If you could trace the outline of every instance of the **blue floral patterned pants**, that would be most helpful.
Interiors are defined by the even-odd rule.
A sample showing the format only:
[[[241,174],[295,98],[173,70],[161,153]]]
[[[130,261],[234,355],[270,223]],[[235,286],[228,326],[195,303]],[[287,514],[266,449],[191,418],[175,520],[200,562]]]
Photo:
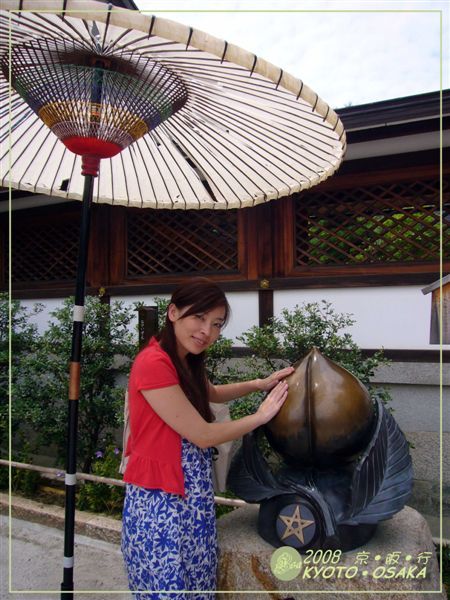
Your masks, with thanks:
[[[183,438],[182,443],[182,464],[185,481],[185,498],[159,490],[151,490],[128,484],[126,491],[123,514],[122,549],[130,587],[136,600],[157,600],[164,599],[191,600],[213,600],[216,583],[217,555],[217,540],[213,490],[211,472],[211,450],[203,450]],[[180,593],[163,593],[171,591]]]

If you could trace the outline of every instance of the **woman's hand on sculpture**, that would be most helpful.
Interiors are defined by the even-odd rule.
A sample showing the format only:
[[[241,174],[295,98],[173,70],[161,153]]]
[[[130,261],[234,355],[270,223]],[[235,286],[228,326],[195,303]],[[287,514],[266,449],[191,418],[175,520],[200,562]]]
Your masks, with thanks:
[[[261,419],[261,425],[265,424],[273,418],[277,414],[287,397],[288,391],[288,384],[284,381],[279,381],[261,404],[256,412],[256,413]]]
[[[291,366],[282,369],[273,373],[266,378],[256,380],[259,391],[269,391],[275,387],[278,383],[286,377],[290,375],[294,372],[295,368]]]

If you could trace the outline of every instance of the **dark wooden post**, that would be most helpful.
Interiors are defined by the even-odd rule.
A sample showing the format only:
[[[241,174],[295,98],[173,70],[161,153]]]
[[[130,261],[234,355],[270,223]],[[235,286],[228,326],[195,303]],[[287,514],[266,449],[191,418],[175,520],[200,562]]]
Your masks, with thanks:
[[[270,282],[266,279],[262,279],[260,282],[260,289],[258,290],[259,310],[259,325],[260,327],[269,323],[270,320],[273,316],[273,291],[270,287]]]
[[[156,306],[143,306],[138,309],[138,320],[139,342],[139,348],[142,349],[147,344],[151,337],[158,332],[158,310]]]

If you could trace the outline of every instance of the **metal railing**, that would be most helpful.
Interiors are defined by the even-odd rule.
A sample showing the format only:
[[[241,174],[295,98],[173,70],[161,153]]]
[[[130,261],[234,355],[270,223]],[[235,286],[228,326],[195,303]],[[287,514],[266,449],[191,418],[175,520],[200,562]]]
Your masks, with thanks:
[[[30,464],[0,459],[0,466],[4,466],[40,472],[45,477],[50,479],[63,480],[65,473],[63,470],[55,468],[46,467]],[[86,481],[91,481],[95,483],[99,483],[123,487],[127,484],[123,480],[119,479],[105,477],[79,472],[76,473],[77,480]],[[235,507],[245,506],[247,504],[245,501],[237,499],[226,498],[219,496],[214,496],[215,503],[217,504]]]
[[[51,479],[55,479],[59,480],[63,478],[65,473],[60,469],[39,466],[31,464],[17,462],[0,459],[0,466],[12,467],[14,468],[25,469],[42,473],[44,477]],[[77,479],[82,480],[111,485],[115,485],[121,487],[125,487],[126,483],[119,479],[110,478],[84,473],[76,473]],[[218,496],[214,496],[214,500],[216,504],[225,505],[235,507],[241,507],[247,505],[245,501],[238,499],[225,498]],[[433,536],[432,539],[435,544],[439,545],[441,541],[441,537]],[[442,538],[442,543],[450,546],[450,539]]]

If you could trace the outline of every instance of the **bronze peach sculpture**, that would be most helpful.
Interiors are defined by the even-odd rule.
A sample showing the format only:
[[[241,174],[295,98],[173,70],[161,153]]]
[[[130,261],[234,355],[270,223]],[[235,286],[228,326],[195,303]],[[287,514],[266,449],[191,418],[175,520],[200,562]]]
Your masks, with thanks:
[[[322,355],[317,348],[313,348],[305,358],[295,364],[295,371],[287,380],[289,387],[288,397],[278,414],[266,427],[266,435],[272,447],[280,453],[287,463],[300,466],[337,464],[344,457],[350,457],[364,448],[366,440],[372,426],[375,412],[373,403],[367,390],[354,375]]]
[[[275,547],[290,545],[302,552],[312,549],[338,549],[345,551],[361,546],[372,537],[379,521],[387,519],[403,508],[412,490],[412,465],[406,440],[394,419],[380,401],[373,402],[367,390],[356,377],[321,354],[317,348],[313,348],[307,356],[294,365],[295,371],[287,380],[289,384],[288,398],[277,416],[264,427],[269,444],[282,456],[283,464],[275,473],[271,471],[258,446],[257,439],[262,430],[245,435],[241,448],[234,457],[228,478],[228,487],[246,502],[260,502],[258,533]]]

